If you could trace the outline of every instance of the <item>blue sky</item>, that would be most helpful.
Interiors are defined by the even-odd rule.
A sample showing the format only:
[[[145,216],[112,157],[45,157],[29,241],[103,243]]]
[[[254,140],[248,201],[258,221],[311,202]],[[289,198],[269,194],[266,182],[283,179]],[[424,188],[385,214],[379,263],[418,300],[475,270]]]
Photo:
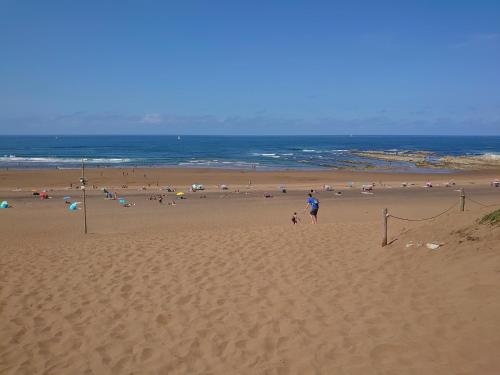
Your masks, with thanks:
[[[34,1],[0,0],[0,132],[6,134],[374,134],[500,134],[500,1],[242,1]]]

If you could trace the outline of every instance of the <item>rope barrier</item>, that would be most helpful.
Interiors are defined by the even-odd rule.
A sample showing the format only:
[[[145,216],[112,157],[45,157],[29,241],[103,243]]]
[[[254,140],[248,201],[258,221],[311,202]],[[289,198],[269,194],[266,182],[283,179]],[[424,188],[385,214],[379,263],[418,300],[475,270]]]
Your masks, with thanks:
[[[431,220],[443,215],[444,214],[448,212],[455,207],[458,203],[455,202],[455,203],[444,211],[434,216],[426,218],[416,219],[404,218],[400,217],[390,214],[388,214],[388,217],[391,217],[395,219],[406,221],[418,222],[423,221]]]
[[[453,204],[445,210],[433,216],[425,218],[413,219],[415,218],[405,218],[389,214],[387,208],[384,208],[383,213],[383,230],[384,230],[383,234],[382,247],[386,246],[388,243],[388,218],[393,218],[399,220],[411,222],[420,222],[434,219],[439,217],[445,214],[450,211],[458,205],[460,210],[460,211],[464,211],[465,204],[466,200],[470,201],[480,206],[485,207],[500,206],[500,203],[490,204],[488,205],[475,200],[464,194],[464,189],[460,189],[461,194],[460,197],[460,201]]]
[[[467,195],[467,200],[484,207],[500,206],[498,205],[500,205],[500,203],[490,204],[488,205],[477,201],[473,199],[468,196]]]

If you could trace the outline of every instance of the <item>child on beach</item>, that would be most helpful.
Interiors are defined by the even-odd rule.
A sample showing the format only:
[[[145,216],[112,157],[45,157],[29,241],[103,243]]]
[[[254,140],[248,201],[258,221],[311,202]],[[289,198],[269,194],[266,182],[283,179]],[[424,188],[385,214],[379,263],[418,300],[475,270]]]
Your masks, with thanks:
[[[300,219],[297,214],[298,213],[294,212],[292,217],[291,220],[293,224],[293,225],[298,224],[298,223],[300,220]]]

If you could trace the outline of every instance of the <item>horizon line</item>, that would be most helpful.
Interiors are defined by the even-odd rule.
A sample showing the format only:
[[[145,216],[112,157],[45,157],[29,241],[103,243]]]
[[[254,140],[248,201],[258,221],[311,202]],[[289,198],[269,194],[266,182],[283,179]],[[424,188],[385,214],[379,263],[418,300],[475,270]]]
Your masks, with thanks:
[[[315,137],[322,136],[345,137],[395,137],[448,137],[500,137],[500,134],[327,134],[323,133],[313,134],[202,134],[180,133],[138,133],[116,134],[95,134],[97,133],[84,134],[46,133],[48,134],[3,134],[4,137],[47,137],[72,136],[76,137],[93,136],[105,137],[116,136],[171,136],[175,137],[180,136],[191,137],[189,136],[200,137],[277,137]]]

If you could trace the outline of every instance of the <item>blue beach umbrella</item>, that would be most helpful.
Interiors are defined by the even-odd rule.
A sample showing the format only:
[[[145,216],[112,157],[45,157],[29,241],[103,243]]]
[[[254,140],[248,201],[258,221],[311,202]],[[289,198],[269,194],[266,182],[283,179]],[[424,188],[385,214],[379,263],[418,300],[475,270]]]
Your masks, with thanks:
[[[5,209],[10,207],[7,201],[2,201],[0,205],[0,208]]]

